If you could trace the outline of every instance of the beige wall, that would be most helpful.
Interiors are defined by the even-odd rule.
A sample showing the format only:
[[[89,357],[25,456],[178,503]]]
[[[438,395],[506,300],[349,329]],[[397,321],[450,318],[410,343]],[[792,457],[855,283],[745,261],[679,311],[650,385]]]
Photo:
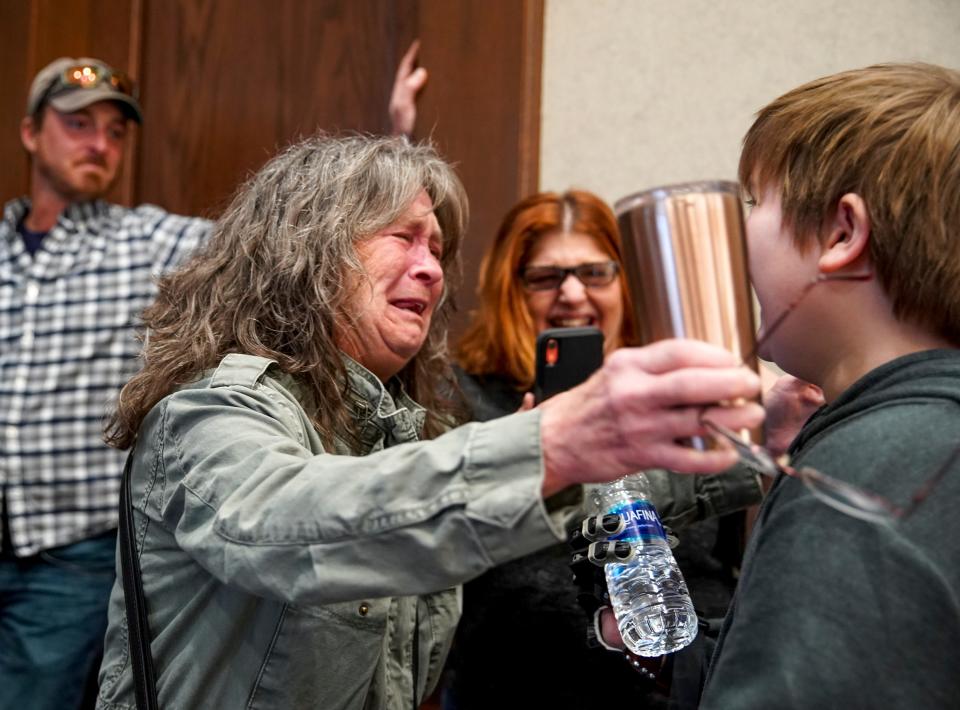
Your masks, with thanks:
[[[960,0],[670,0],[547,0],[545,21],[540,170],[540,189],[588,188],[611,202],[629,193],[662,184],[701,178],[734,178],[740,141],[756,110],[786,90],[821,75],[883,61],[923,60],[960,68]]]

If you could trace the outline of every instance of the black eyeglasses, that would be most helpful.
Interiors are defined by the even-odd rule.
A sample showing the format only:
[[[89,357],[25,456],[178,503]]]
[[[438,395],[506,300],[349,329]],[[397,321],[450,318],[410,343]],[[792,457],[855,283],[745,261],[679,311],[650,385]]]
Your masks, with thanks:
[[[785,462],[779,462],[769,450],[744,440],[734,432],[705,418],[706,406],[700,414],[700,423],[717,436],[724,439],[735,447],[743,463],[760,474],[775,477],[782,473],[798,478],[817,499],[844,514],[871,522],[891,524],[912,514],[960,458],[960,444],[951,452],[934,474],[911,495],[908,504],[900,505],[875,493],[830,476],[810,467],[794,468]],[[798,295],[771,324],[742,362],[746,366],[756,355],[764,344],[815,286],[826,281],[864,281],[873,278],[870,273],[856,274],[821,274],[805,286]]]
[[[540,291],[555,290],[560,287],[569,275],[573,275],[586,287],[599,287],[608,285],[613,282],[619,272],[619,264],[611,260],[605,262],[589,263],[581,264],[574,267],[544,266],[529,266],[521,270],[519,277],[524,288],[529,291]]]

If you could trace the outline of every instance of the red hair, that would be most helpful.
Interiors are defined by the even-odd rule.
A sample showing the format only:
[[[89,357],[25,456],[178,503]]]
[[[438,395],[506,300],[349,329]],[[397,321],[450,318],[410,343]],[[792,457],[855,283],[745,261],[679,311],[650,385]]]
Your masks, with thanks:
[[[535,194],[520,201],[505,216],[494,242],[485,255],[481,264],[478,289],[479,304],[464,335],[455,348],[458,363],[469,373],[479,375],[497,374],[513,381],[519,389],[528,389],[534,381],[536,329],[527,308],[519,276],[534,246],[540,237],[557,231],[582,233],[592,237],[600,248],[618,263],[622,264],[621,239],[614,216],[609,206],[596,196],[586,191],[571,190],[561,194],[549,192]],[[637,345],[628,291],[622,269],[619,275],[624,313],[621,340],[622,345]]]

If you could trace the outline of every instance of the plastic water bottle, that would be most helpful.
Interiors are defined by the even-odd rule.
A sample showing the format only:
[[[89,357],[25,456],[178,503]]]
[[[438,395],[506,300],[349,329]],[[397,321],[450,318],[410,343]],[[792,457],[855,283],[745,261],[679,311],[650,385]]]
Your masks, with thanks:
[[[698,631],[698,620],[685,582],[669,547],[664,530],[656,510],[649,500],[649,487],[644,473],[637,473],[596,488],[593,493],[593,503],[598,512],[616,514],[624,520],[624,530],[608,539],[630,542],[634,549],[633,557],[625,562],[609,562],[604,566],[608,592],[622,639],[631,651],[640,656],[658,656],[678,650],[692,642]]]

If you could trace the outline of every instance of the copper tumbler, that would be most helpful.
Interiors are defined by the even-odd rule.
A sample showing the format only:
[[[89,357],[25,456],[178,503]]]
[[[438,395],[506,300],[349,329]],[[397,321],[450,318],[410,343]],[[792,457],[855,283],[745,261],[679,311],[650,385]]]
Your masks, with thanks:
[[[626,275],[632,301],[636,325],[643,345],[665,338],[694,338],[722,346],[741,359],[752,353],[755,340],[755,328],[748,273],[743,210],[737,183],[724,181],[704,181],[660,187],[630,195],[616,202],[615,211],[623,239]],[[756,371],[758,364],[754,355],[745,363]]]
[[[724,181],[704,181],[656,188],[631,195],[616,202],[615,211],[623,240],[625,267],[636,326],[643,345],[665,338],[694,338],[724,347],[757,373],[759,364],[754,352],[756,332],[749,280],[744,218],[738,183]],[[728,550],[729,564],[737,565],[756,514],[755,506],[741,516],[726,516],[721,522],[721,537],[735,540],[736,550]],[[754,443],[763,444],[762,426],[745,432]],[[700,449],[710,446],[710,442],[695,436],[689,444]]]

